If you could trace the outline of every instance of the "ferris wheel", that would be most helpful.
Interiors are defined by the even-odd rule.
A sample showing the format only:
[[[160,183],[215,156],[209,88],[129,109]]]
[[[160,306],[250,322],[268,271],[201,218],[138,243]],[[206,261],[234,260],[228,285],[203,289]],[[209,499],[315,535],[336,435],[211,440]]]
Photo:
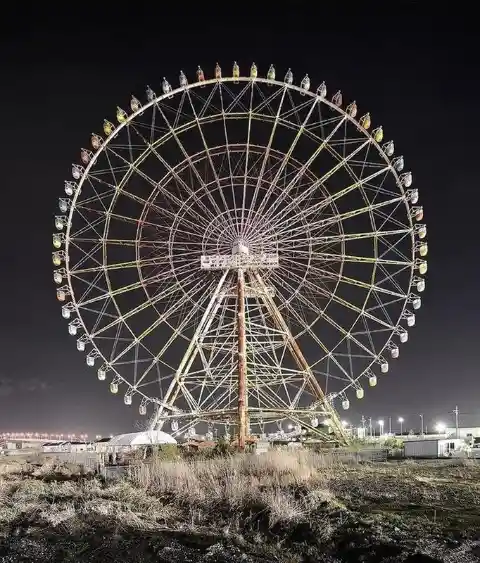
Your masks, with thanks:
[[[55,222],[53,262],[57,296],[78,350],[86,353],[86,364],[96,368],[99,381],[108,380],[111,393],[121,393],[126,406],[136,404],[141,415],[152,413],[152,426],[161,427],[167,422],[174,433],[185,432],[201,421],[213,426],[236,424],[241,444],[250,431],[262,431],[284,420],[320,432],[325,417],[338,440],[346,439],[336,410],[350,408],[350,401],[363,399],[366,388],[375,386],[408,339],[425,285],[427,242],[417,188],[412,190],[412,175],[379,124],[338,91],[330,95],[324,82],[312,89],[308,74],[296,85],[291,69],[279,79],[272,65],[263,78],[254,63],[244,77],[235,62],[230,76],[224,76],[217,62],[210,79],[199,66],[192,83],[182,71],[173,87],[164,77],[159,95],[147,86],[145,102],[132,96],[129,112],[117,107],[116,122],[104,120],[102,134],[91,134],[91,149],[81,149],[80,162],[72,165],[72,180],[66,181]]]

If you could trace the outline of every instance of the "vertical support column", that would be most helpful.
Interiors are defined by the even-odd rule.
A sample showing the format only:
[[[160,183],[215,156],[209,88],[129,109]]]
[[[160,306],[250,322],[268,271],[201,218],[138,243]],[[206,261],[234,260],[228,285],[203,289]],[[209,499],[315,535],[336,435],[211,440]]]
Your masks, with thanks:
[[[247,406],[246,401],[247,387],[246,374],[247,376],[246,355],[246,332],[245,309],[245,278],[243,269],[238,269],[237,292],[237,306],[238,354],[238,446],[239,450],[244,451],[246,443],[247,429]]]

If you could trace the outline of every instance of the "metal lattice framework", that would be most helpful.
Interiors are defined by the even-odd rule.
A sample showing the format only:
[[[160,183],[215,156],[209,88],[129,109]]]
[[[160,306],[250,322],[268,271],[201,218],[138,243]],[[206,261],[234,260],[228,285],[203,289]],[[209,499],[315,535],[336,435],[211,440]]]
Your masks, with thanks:
[[[345,439],[335,407],[349,408],[350,390],[358,400],[364,397],[364,387],[377,385],[377,373],[388,372],[388,358],[398,358],[399,344],[407,340],[425,284],[426,229],[410,172],[403,172],[404,158],[394,155],[393,141],[383,142],[383,127],[372,128],[368,112],[358,119],[356,102],[344,106],[340,91],[328,99],[324,82],[312,93],[308,76],[296,87],[290,70],[282,83],[271,66],[267,78],[260,78],[253,64],[249,77],[241,77],[236,64],[231,77],[223,77],[217,64],[215,78],[207,81],[199,68],[196,82],[189,85],[183,72],[176,90],[164,79],[159,97],[148,87],[146,104],[131,98],[131,114],[117,108],[117,125],[104,121],[104,136],[92,135],[92,150],[81,149],[82,164],[72,166],[73,181],[67,181],[53,238],[56,291],[71,334],[77,336],[77,349],[87,352],[87,365],[97,365],[99,380],[109,379],[111,392],[122,391],[126,405],[138,400],[141,415],[152,405],[154,426],[170,420],[173,431],[180,433],[202,420],[212,424],[239,422],[241,440],[250,426],[261,427],[286,419],[319,431],[319,419],[327,417],[338,440]]]

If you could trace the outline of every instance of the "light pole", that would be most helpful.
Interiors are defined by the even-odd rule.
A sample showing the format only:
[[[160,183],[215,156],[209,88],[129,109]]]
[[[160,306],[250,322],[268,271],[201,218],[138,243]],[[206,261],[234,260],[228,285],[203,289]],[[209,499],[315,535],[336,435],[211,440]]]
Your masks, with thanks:
[[[393,434],[392,433],[392,418],[391,415],[388,419],[389,423],[389,435]]]
[[[421,421],[421,434],[423,437],[424,433],[424,419],[423,414],[419,414]]]
[[[398,421],[400,424],[400,434],[403,435],[403,428],[404,418],[399,416]]]
[[[380,430],[380,436],[382,436],[384,432],[383,433],[384,427],[384,420],[380,419],[379,421],[378,419],[378,422]]]

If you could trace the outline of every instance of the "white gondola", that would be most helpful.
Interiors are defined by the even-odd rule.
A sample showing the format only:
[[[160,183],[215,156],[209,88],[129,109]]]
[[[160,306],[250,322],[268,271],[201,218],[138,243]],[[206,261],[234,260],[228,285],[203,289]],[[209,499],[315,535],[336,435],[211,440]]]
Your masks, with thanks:
[[[65,275],[65,270],[61,269],[59,270],[55,270],[54,273],[53,278],[55,283],[58,285],[62,283]]]
[[[302,80],[301,82],[301,86],[302,90],[308,91],[309,90],[311,85],[309,77],[307,73]]]
[[[377,379],[376,375],[373,375],[373,374],[369,376],[368,381],[370,387],[373,387],[377,385]]]
[[[399,339],[401,343],[406,343],[408,340],[408,332],[402,327],[398,327],[397,332],[399,336]]]
[[[76,183],[71,181],[65,181],[64,186],[64,190],[66,194],[66,195],[71,196],[76,192],[78,188]]]
[[[145,416],[147,412],[147,408],[145,404],[143,403],[139,405],[139,413],[141,416]]]
[[[267,79],[270,80],[275,80],[276,74],[274,66],[271,64],[268,70],[267,75]]]
[[[412,189],[407,192],[407,196],[412,204],[417,204],[419,199],[419,193],[418,189]]]
[[[124,395],[124,404],[128,406],[132,404],[132,395],[129,393],[128,393]]]
[[[332,102],[335,106],[340,107],[342,106],[343,100],[343,96],[341,91],[339,89],[332,97]]]
[[[415,278],[414,279],[414,284],[417,290],[417,291],[421,292],[425,291],[426,284],[424,278],[417,277]]]
[[[355,118],[357,114],[358,110],[357,103],[354,101],[348,105],[346,109],[346,112],[353,118]]]
[[[94,351],[93,351],[86,355],[86,362],[89,367],[93,367],[95,364],[96,359],[97,357],[97,353]]]
[[[356,391],[356,395],[357,399],[363,399],[364,397],[364,389],[362,388],[357,388]]]
[[[62,306],[62,316],[64,319],[68,319],[70,318],[73,311],[74,311],[74,307],[72,303],[69,303]]]
[[[286,84],[291,85],[293,82],[293,74],[290,68],[289,68],[285,76],[284,81]]]
[[[136,113],[142,106],[141,102],[134,96],[132,95],[130,102],[130,105],[132,112]]]
[[[393,359],[397,359],[399,356],[399,347],[395,344],[391,344],[390,347],[390,354]]]
[[[401,179],[400,177],[403,186],[407,188],[408,188],[412,185],[413,179],[413,177],[412,172],[407,172],[403,174],[402,173]]]
[[[78,339],[76,344],[77,350],[81,352],[85,351],[86,345],[86,341],[84,337]]]
[[[79,319],[75,319],[69,323],[68,326],[68,333],[73,336],[75,336],[77,333],[81,325],[81,323]]]
[[[59,209],[62,213],[66,213],[69,209],[71,204],[71,200],[69,199],[63,198],[59,198]]]
[[[342,402],[342,407],[344,410],[348,410],[350,406],[350,403],[348,399],[344,399]]]
[[[171,96],[172,89],[171,85],[169,83],[166,79],[165,76],[162,81],[162,90],[165,95],[168,95],[168,99],[173,98],[172,94]]]
[[[386,373],[388,373],[389,369],[389,365],[387,361],[383,359],[382,359],[380,364],[381,372],[385,374]]]
[[[110,383],[110,392],[113,394],[117,394],[118,392],[119,386],[118,388],[118,383],[117,383],[113,381],[113,382]]]
[[[405,311],[404,316],[405,320],[406,318],[407,325],[408,327],[412,327],[415,326],[416,321],[416,317],[415,314],[409,311]]]
[[[422,304],[421,299],[419,296],[412,296],[411,301],[413,309],[416,310],[420,309]]]
[[[65,227],[67,220],[66,216],[56,216],[55,219],[55,227],[59,230],[63,230],[64,226]]]
[[[390,157],[394,154],[395,146],[394,147],[394,142],[391,140],[384,144],[382,148],[387,156]]]
[[[392,165],[394,169],[398,172],[402,172],[404,168],[404,157],[400,155],[392,160]]]
[[[99,381],[104,381],[106,378],[106,373],[107,371],[106,366],[101,366],[97,371],[97,377]]]
[[[325,98],[327,94],[327,87],[325,82],[323,82],[318,86],[317,91],[317,95],[321,98]]]
[[[236,61],[235,61],[233,65],[232,73],[234,84],[238,84],[238,80],[240,73],[239,65],[238,65]]]
[[[72,164],[72,175],[75,180],[77,180],[81,178],[83,174],[84,170],[84,168],[83,167],[76,164]]]
[[[415,227],[415,231],[419,239],[423,239],[426,237],[427,233],[427,228],[425,224],[417,224]]]
[[[179,80],[180,87],[185,87],[188,85],[188,81],[186,76],[184,72],[182,71],[180,71]]]
[[[151,102],[156,98],[156,94],[155,93],[150,87],[151,86],[147,86],[146,91],[147,99],[150,103]]]

